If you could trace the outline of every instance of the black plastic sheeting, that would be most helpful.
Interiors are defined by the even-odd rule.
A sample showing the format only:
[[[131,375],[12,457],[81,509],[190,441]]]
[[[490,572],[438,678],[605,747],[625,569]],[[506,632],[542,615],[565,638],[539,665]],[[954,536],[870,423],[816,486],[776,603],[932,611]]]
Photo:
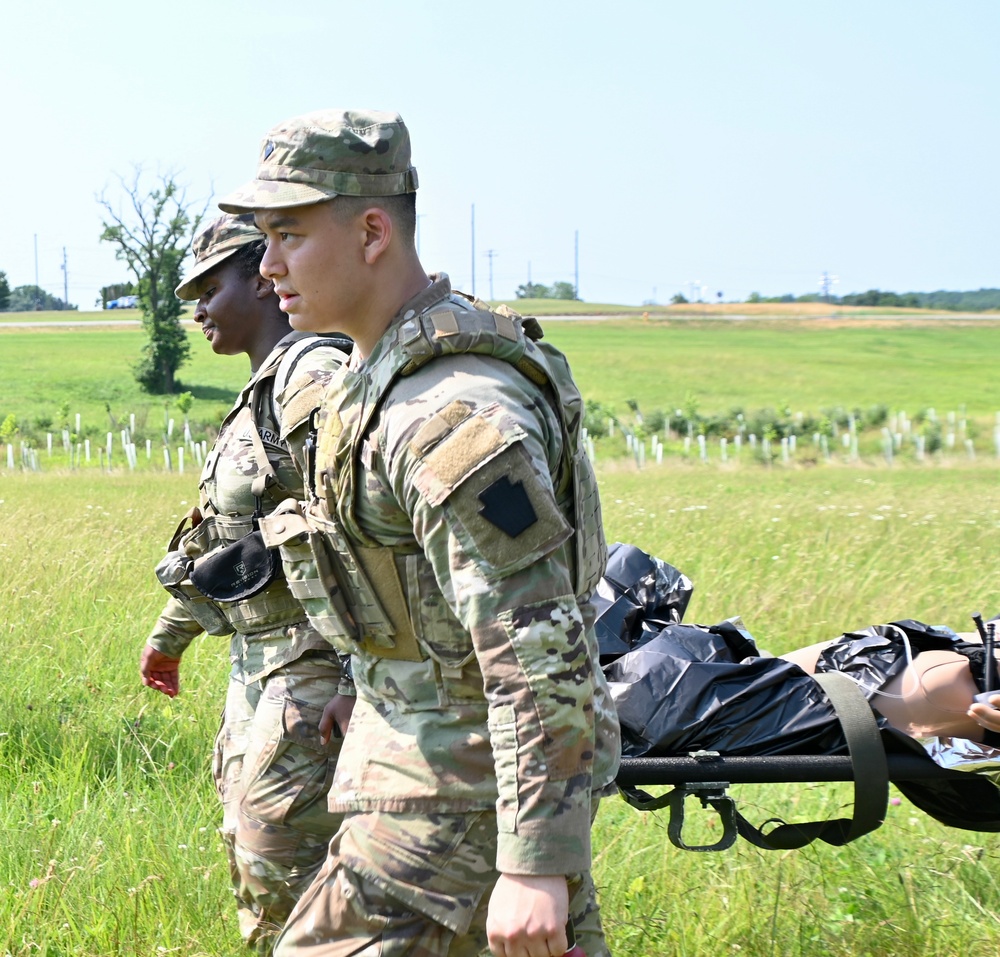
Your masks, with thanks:
[[[596,630],[600,646],[602,666],[652,639],[665,627],[681,622],[694,588],[689,579],[668,563],[654,558],[634,546],[617,543],[611,546],[605,572],[596,589],[593,600],[597,610]]]
[[[779,658],[761,656],[754,640],[737,617],[709,626],[681,622],[694,586],[674,567],[631,546],[617,543],[610,550],[608,567],[595,596],[601,660],[617,708],[622,731],[622,754],[627,757],[682,756],[702,748],[728,755],[847,754],[847,746],[833,706],[816,681],[797,665]],[[905,619],[842,635],[820,657],[817,670],[845,672],[856,680],[868,698],[906,666],[906,641],[915,655],[930,648],[951,648],[960,641],[952,631]],[[949,826],[975,830],[1000,831],[1000,791],[989,779],[970,772],[959,777],[943,771],[940,780],[896,783],[898,788],[918,807]],[[876,716],[887,752],[918,754],[933,764],[920,744]]]

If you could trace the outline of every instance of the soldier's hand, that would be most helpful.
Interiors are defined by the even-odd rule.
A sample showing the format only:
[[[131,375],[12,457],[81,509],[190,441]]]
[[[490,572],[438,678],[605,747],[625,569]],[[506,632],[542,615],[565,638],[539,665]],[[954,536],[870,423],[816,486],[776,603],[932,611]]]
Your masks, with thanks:
[[[1000,732],[1000,692],[998,692],[989,699],[989,703],[975,702],[969,708],[968,715],[987,731]]]
[[[321,741],[324,745],[329,742],[331,733],[339,732],[340,738],[346,735],[356,700],[355,696],[336,694],[325,706],[319,727],[321,737]]]
[[[487,931],[491,952],[497,957],[548,957],[565,954],[568,949],[566,926],[568,915],[568,893],[565,876],[534,876],[501,874],[490,898],[487,920]]]
[[[147,644],[144,648],[140,660],[140,671],[143,684],[158,691],[172,698],[178,694],[180,686],[179,671],[180,659],[171,657],[161,652]]]

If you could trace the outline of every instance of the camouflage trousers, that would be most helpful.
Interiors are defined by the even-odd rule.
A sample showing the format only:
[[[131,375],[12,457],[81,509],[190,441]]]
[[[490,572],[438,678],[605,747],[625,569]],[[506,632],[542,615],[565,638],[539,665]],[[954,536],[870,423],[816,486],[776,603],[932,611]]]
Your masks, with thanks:
[[[274,957],[474,957],[489,953],[486,924],[490,894],[500,874],[494,868],[497,846],[496,816],[492,811],[464,814],[415,815],[381,812],[349,813],[330,845],[329,855],[315,880],[299,901],[275,944]],[[610,957],[603,933],[594,885],[589,872],[568,877],[570,915],[578,942],[589,957]]]
[[[214,777],[223,808],[222,835],[227,851],[242,937],[258,952],[268,954],[278,931],[325,858],[327,845],[343,819],[327,810],[327,797],[342,739],[333,737],[325,747],[320,741],[318,727],[323,708],[337,691],[339,666],[323,657],[307,654],[255,682],[245,683],[242,660],[233,663],[222,724],[215,744]]]

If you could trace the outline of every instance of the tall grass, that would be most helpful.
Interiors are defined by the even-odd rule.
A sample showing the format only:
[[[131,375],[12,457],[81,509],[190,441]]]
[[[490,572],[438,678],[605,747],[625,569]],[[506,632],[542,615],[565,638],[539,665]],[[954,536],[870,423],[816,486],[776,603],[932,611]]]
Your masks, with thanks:
[[[179,954],[223,956],[240,950],[221,847],[215,831],[221,818],[209,778],[209,758],[228,671],[225,639],[202,638],[184,656],[181,695],[172,701],[139,687],[138,654],[163,600],[151,572],[174,525],[194,496],[190,476],[63,473],[0,476],[0,579],[3,591],[0,740],[0,952],[16,957]],[[761,645],[776,653],[844,630],[905,615],[967,629],[970,612],[1000,610],[994,557],[1000,517],[1000,487],[991,468],[913,469],[725,470],[673,467],[639,473],[626,464],[599,470],[609,539],[632,542],[680,567],[696,584],[688,619],[708,623],[739,612]],[[763,852],[743,843],[723,854],[686,854],[668,845],[664,813],[641,814],[616,800],[605,802],[595,830],[595,871],[613,950],[618,955],[942,955],[991,952],[1000,946],[997,837],[944,828],[905,803],[893,807],[884,828],[843,849],[815,846],[796,852]],[[851,797],[849,785],[777,786],[740,788],[740,803],[751,819],[839,817]],[[692,827],[713,831],[698,811],[689,810]]]

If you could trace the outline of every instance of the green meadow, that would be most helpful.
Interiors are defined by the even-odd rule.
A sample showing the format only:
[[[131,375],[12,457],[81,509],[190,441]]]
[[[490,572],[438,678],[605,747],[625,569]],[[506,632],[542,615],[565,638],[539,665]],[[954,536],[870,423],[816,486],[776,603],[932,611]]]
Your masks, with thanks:
[[[543,321],[547,338],[568,353],[584,397],[633,425],[632,403],[644,414],[694,408],[703,417],[728,417],[735,411],[777,410],[816,419],[835,410],[861,416],[876,408],[918,419],[932,411],[944,423],[950,412],[958,422],[964,418],[980,454],[993,448],[993,431],[1000,406],[1000,378],[992,372],[993,357],[1000,354],[1000,320],[823,318],[731,321],[654,317],[642,319]],[[182,421],[174,398],[142,394],[130,373],[144,340],[139,328],[88,328],[0,329],[4,386],[0,398],[0,423],[12,416],[20,438],[44,449],[46,432],[76,432],[76,416],[80,415],[80,437],[98,441],[135,420],[135,438],[162,444],[168,420]],[[191,361],[178,372],[183,387],[195,398],[189,414],[194,437],[210,440],[248,371],[243,359],[214,356],[193,328]],[[619,454],[619,443],[605,443],[607,455]]]
[[[181,695],[171,701],[139,686],[138,653],[164,599],[151,572],[175,523],[195,498],[195,478],[151,469],[69,469],[43,456],[39,473],[0,465],[0,560],[4,691],[0,702],[0,954],[47,957],[178,954],[216,957],[240,952],[208,765],[229,666],[226,640],[204,637],[184,656]],[[959,454],[888,464],[877,455],[766,466],[749,456],[726,463],[679,456],[641,469],[604,437],[598,442],[598,470],[608,539],[631,542],[679,566],[696,586],[687,620],[710,623],[739,613],[762,648],[775,653],[871,624],[908,616],[967,631],[971,612],[999,612],[1000,463],[984,442],[975,460]],[[619,957],[647,955],[911,955],[923,957],[996,952],[1000,945],[1000,837],[943,827],[903,800],[891,806],[885,826],[847,847],[765,853],[743,842],[721,854],[686,853],[668,844],[666,811],[641,814],[614,798],[603,805],[594,833],[595,873],[612,950]],[[988,374],[1000,323],[836,324],[783,321],[639,321],[549,323],[547,336],[568,353],[585,397],[627,417],[630,400],[646,413],[696,401],[706,413],[786,405],[811,415],[832,407],[964,413],[986,438],[1000,406],[1000,389]],[[133,330],[2,331],[4,387],[0,415],[28,423],[42,406],[54,417],[63,401],[87,423],[145,413],[149,429],[162,428],[164,405],[135,391],[126,369],[142,338]],[[745,786],[735,790],[742,810],[754,822],[841,816],[852,799],[850,784]],[[241,359],[217,359],[195,340],[193,362],[180,376],[196,396],[191,420],[211,424],[246,376]],[[692,843],[714,839],[711,817],[688,801]]]

